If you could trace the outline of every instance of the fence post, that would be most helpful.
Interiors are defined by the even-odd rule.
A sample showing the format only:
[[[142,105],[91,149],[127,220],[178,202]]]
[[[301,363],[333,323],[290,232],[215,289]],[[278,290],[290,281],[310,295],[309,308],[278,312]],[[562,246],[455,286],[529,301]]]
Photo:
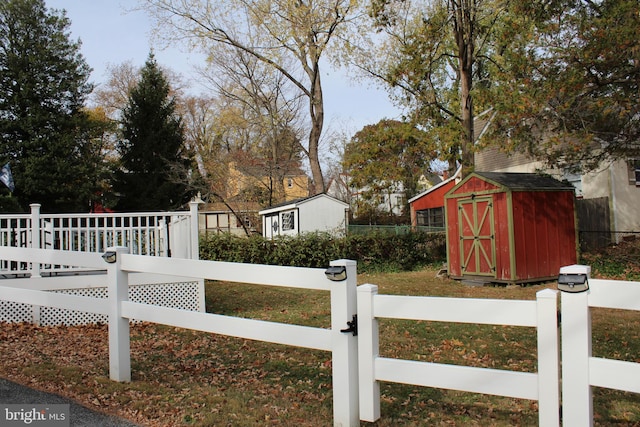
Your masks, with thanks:
[[[538,357],[538,386],[539,426],[560,426],[560,374],[558,316],[558,290],[546,289],[536,293],[537,303],[537,335]]]
[[[121,256],[128,253],[128,248],[120,246],[109,247],[103,257],[107,263],[107,278],[109,313],[109,324],[108,328],[109,340],[109,366],[110,378],[115,381],[122,382],[127,382],[131,380],[130,346],[129,323],[129,319],[122,317],[121,302],[128,300],[128,273],[121,269]]]
[[[593,408],[592,391],[589,378],[589,359],[592,355],[591,320],[588,302],[589,291],[578,293],[562,292],[561,301],[562,363],[562,409],[563,425],[568,427],[577,426],[585,427],[593,426]]]
[[[380,387],[378,382],[375,378],[375,359],[379,354],[379,333],[378,322],[374,314],[374,298],[378,292],[378,286],[370,284],[366,284],[357,287],[357,304],[359,324],[358,343],[359,378],[359,390],[360,398],[359,402],[360,412],[360,419],[364,421],[374,422],[380,418]]]
[[[193,200],[189,202],[190,210],[190,216],[191,234],[190,238],[191,246],[191,252],[190,257],[194,260],[199,260],[199,227],[198,206],[203,203],[199,196]]]
[[[359,419],[358,394],[358,343],[357,336],[350,332],[340,332],[348,327],[347,321],[351,323],[357,312],[357,262],[350,260],[336,260],[331,262],[329,266],[344,266],[346,270],[346,279],[341,281],[331,281],[331,313],[332,347],[333,414],[335,427],[355,427],[360,425]]]
[[[31,210],[31,248],[41,249],[40,241],[41,239],[40,215],[40,211],[41,205],[36,203],[30,204]],[[41,267],[39,263],[31,263],[31,278],[37,278],[41,277],[40,271],[40,267]]]

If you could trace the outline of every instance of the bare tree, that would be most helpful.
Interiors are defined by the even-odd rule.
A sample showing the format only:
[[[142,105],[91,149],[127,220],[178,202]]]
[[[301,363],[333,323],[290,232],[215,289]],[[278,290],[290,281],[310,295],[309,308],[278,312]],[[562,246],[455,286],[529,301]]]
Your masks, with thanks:
[[[227,123],[237,130],[236,135],[242,135],[240,140],[235,145],[236,163],[246,175],[252,176],[256,181],[261,182],[269,199],[265,201],[270,205],[284,200],[284,188],[283,184],[285,176],[300,173],[301,154],[305,151],[301,142],[304,129],[302,114],[302,97],[292,88],[289,80],[251,55],[234,49],[218,50],[218,55],[213,58],[205,75],[231,113],[226,115]]]
[[[319,156],[319,146],[324,123],[324,106],[320,66],[321,59],[333,40],[354,15],[357,2],[348,0],[277,0],[273,1],[245,0],[214,1],[208,0],[186,1],[182,0],[140,0],[156,19],[164,37],[175,39],[187,39],[193,47],[201,49],[214,58],[219,46],[229,47],[248,54],[282,74],[287,79],[307,98],[310,127],[305,153],[308,159],[313,179],[314,191],[318,193],[323,192],[325,187]],[[290,68],[291,58],[297,66]]]

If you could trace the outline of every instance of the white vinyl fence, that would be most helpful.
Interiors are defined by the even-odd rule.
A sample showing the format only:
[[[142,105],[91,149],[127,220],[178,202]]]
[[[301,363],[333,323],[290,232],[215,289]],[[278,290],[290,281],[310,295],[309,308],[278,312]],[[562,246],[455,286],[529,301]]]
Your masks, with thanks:
[[[207,332],[332,352],[333,412],[335,426],[358,426],[357,338],[352,334],[340,332],[356,313],[356,262],[345,260],[332,262],[332,266],[345,268],[346,280],[330,281],[323,269],[286,267],[153,257],[129,254],[125,247],[109,248],[104,259],[96,253],[20,248],[0,247],[0,258],[20,262],[67,265],[93,269],[107,268],[108,299],[55,293],[4,285],[0,279],[0,300],[46,306],[69,310],[80,310],[108,316],[109,342],[110,378],[116,381],[131,381],[129,326],[132,319]],[[328,291],[331,305],[331,329],[326,329],[232,317],[137,303],[128,300],[130,274],[149,273],[173,276],[179,275],[199,279],[217,280]],[[106,263],[107,255],[112,255],[112,263]],[[48,277],[22,280],[49,280]]]
[[[536,301],[528,301],[381,295],[377,294],[378,286],[367,284],[358,287],[359,355],[360,415],[362,420],[373,422],[380,418],[380,398],[379,381],[393,382],[534,400],[539,400],[539,424],[545,426],[559,425],[559,360],[557,316],[557,292],[549,289],[538,292]],[[378,356],[378,318],[387,318],[432,321],[532,327],[537,328],[538,356],[538,373],[532,373],[384,358]]]
[[[198,259],[198,201],[192,201],[189,211],[165,212],[57,214],[42,214],[40,204],[31,204],[31,214],[0,214],[0,247],[47,249],[85,253],[102,254],[110,246],[127,246],[130,253],[149,256]],[[3,285],[86,297],[107,298],[106,263],[98,263],[98,268],[89,265],[73,264],[39,263],[29,258],[20,261],[0,256],[0,276]],[[197,311],[205,311],[204,280],[173,276],[142,273],[130,276],[129,298],[133,301]],[[25,321],[45,326],[86,324],[107,321],[105,314],[40,306],[34,304],[0,301],[0,321],[16,322]],[[34,280],[44,277],[48,280]]]
[[[561,329],[562,339],[562,386],[563,408],[563,425],[568,427],[577,426],[593,426],[593,409],[592,386],[640,393],[640,363],[594,357],[592,355],[591,314],[590,309],[594,307],[640,311],[640,282],[589,279],[589,291],[575,294],[563,292],[561,297],[562,315]]]
[[[378,295],[376,286],[368,284],[357,287],[356,263],[348,260],[333,261],[331,265],[339,270],[343,267],[347,277],[330,277],[329,270],[244,264],[144,256],[129,254],[126,247],[109,248],[110,257],[103,258],[97,253],[22,248],[0,247],[0,258],[18,262],[66,265],[95,269],[107,268],[108,299],[58,294],[6,284],[0,279],[0,300],[74,310],[82,310],[107,316],[109,323],[109,342],[110,378],[116,381],[131,381],[129,333],[130,320],[134,319],[201,331],[332,352],[334,426],[359,426],[360,420],[375,421],[380,417],[379,381],[395,382],[536,400],[539,404],[539,425],[556,426],[560,424],[560,375],[557,292],[549,289],[538,292],[535,301],[421,297]],[[133,302],[128,297],[132,276],[149,273],[274,286],[280,286],[329,291],[331,304],[331,328],[325,329],[196,312]],[[379,334],[377,321],[382,318],[519,326],[537,328],[538,372],[521,372],[394,359],[378,357]],[[640,393],[640,364],[592,357],[590,306],[640,311],[640,283],[590,279],[590,290],[582,293],[562,293],[561,305],[563,426],[580,427],[593,425],[591,387],[596,386]],[[49,280],[44,278],[22,280]]]

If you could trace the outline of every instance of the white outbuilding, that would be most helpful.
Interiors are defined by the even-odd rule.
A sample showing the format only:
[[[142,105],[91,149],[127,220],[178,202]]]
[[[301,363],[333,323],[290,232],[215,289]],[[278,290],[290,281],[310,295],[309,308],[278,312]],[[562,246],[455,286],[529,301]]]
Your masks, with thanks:
[[[270,239],[280,236],[293,236],[305,233],[316,232],[325,232],[337,235],[345,235],[347,230],[349,213],[349,204],[323,193],[313,196],[283,203],[258,212],[262,220],[262,231],[263,237]]]

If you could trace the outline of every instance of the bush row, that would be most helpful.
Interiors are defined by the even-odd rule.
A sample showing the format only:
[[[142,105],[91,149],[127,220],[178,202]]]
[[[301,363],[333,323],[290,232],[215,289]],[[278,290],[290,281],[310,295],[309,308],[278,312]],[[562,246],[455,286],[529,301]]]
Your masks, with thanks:
[[[358,261],[358,272],[395,271],[407,271],[419,269],[432,264],[445,262],[446,256],[445,233],[412,232],[402,235],[392,235],[381,233],[374,233],[363,235],[349,235],[343,238],[336,238],[326,234],[307,234],[295,237],[285,237],[274,240],[267,240],[260,236],[247,238],[224,234],[202,236],[200,242],[200,259],[209,260],[318,268],[327,267],[332,259],[349,259]]]

